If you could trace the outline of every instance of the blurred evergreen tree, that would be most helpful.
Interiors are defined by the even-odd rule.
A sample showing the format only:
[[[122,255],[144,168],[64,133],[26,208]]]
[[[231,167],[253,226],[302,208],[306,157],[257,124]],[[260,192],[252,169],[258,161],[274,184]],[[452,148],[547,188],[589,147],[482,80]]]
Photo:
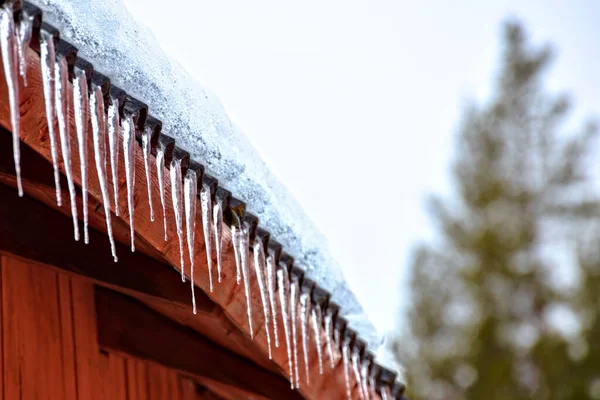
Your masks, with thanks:
[[[520,23],[508,22],[503,29],[503,57],[493,96],[485,106],[472,105],[466,111],[460,128],[453,170],[456,194],[445,200],[435,197],[430,203],[433,218],[438,227],[438,239],[415,250],[410,271],[411,279],[406,333],[394,343],[399,361],[405,366],[410,399],[488,400],[549,399],[600,399],[600,231],[598,223],[600,205],[593,189],[591,172],[598,163],[590,159],[597,129],[590,123],[578,133],[568,134],[561,130],[569,109],[567,97],[546,94],[542,82],[552,56],[549,47],[532,48]]]

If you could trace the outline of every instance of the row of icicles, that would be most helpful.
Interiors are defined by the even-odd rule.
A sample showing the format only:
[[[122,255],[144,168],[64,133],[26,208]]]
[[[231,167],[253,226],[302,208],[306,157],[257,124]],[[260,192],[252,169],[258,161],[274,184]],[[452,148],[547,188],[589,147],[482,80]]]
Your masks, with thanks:
[[[40,37],[40,55],[45,106],[58,207],[62,205],[59,163],[59,145],[68,185],[75,240],[80,238],[70,138],[69,107],[73,104],[81,174],[84,243],[89,243],[88,227],[87,152],[88,126],[91,122],[95,165],[100,186],[112,256],[116,263],[117,258],[111,220],[111,202],[116,216],[120,216],[118,186],[119,151],[122,146],[126,180],[131,249],[135,252],[134,207],[133,196],[135,183],[136,129],[132,116],[120,117],[118,99],[113,98],[106,111],[101,88],[93,84],[89,93],[85,72],[76,69],[71,91],[68,79],[68,65],[65,58],[56,59],[53,37],[42,31]],[[273,329],[275,347],[280,345],[277,323],[277,299],[281,310],[288,360],[289,375],[292,389],[300,387],[298,334],[301,336],[305,381],[309,385],[309,331],[312,326],[318,358],[319,373],[323,375],[323,359],[320,330],[324,321],[326,336],[326,342],[331,368],[335,366],[333,340],[339,345],[341,340],[339,330],[333,328],[333,320],[330,311],[323,317],[320,307],[312,307],[309,294],[301,293],[298,280],[290,279],[286,269],[277,269],[272,254],[267,256],[262,241],[257,238],[253,244],[253,262],[263,308],[269,357],[272,358],[270,323]],[[26,87],[26,53],[32,34],[33,18],[22,12],[20,23],[14,24],[12,4],[7,3],[0,10],[0,44],[9,97],[17,187],[19,196],[23,195],[20,162],[20,146],[19,75]],[[184,240],[189,254],[193,312],[197,313],[194,292],[194,254],[197,187],[197,173],[190,168],[182,178],[181,159],[174,158],[170,164],[171,199],[173,204],[180,254],[181,278],[185,283]],[[222,281],[223,208],[218,198],[213,205],[209,186],[203,185],[200,191],[202,225],[206,248],[210,292],[213,292],[213,243],[217,264],[217,280]],[[358,384],[360,399],[365,400],[376,397],[374,377],[369,374],[370,360],[360,361],[359,353],[344,340],[342,350],[347,396],[351,400],[350,369]],[[244,283],[250,336],[254,336],[251,311],[248,262],[250,245],[248,223],[241,222],[231,228],[236,267],[236,279],[238,284]],[[147,127],[141,135],[143,156],[151,221],[155,221],[151,187],[151,132]],[[159,145],[155,160],[163,218],[164,240],[168,240],[164,188],[165,148]],[[112,182],[112,201],[108,183],[106,152],[107,143]],[[380,394],[384,400],[393,398],[386,386]],[[55,121],[58,126],[58,139],[55,130]],[[279,300],[275,297],[279,286]],[[186,234],[184,239],[184,221]]]

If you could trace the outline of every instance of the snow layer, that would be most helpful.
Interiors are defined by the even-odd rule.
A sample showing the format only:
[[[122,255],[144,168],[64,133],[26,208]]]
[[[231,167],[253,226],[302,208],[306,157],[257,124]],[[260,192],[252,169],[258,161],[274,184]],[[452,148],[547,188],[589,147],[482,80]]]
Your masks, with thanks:
[[[163,131],[176,138],[178,144],[207,167],[208,172],[218,178],[222,185],[248,204],[248,209],[260,218],[261,225],[273,235],[319,285],[332,293],[333,300],[341,306],[342,313],[373,351],[377,351],[382,341],[380,336],[369,321],[344,279],[342,270],[328,252],[326,241],[285,187],[277,181],[247,139],[228,118],[219,100],[211,93],[201,87],[182,68],[163,53],[149,29],[136,23],[121,0],[107,0],[100,2],[96,0],[33,0],[32,2],[44,10],[44,19],[60,29],[62,37],[78,47],[80,56],[92,62],[95,68],[111,78],[112,82],[147,104],[152,115],[163,121]],[[190,52],[194,48],[190,42]]]

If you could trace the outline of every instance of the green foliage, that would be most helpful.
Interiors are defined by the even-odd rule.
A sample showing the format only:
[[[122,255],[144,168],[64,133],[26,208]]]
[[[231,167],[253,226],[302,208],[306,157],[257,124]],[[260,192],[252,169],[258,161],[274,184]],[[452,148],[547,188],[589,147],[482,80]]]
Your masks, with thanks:
[[[562,129],[570,107],[566,97],[549,95],[543,89],[542,78],[553,56],[549,48],[531,48],[520,24],[512,22],[504,26],[504,50],[494,96],[487,105],[467,108],[458,136],[458,146],[453,166],[456,194],[449,199],[433,198],[429,207],[439,228],[438,241],[415,249],[411,270],[411,291],[406,333],[395,344],[396,354],[406,369],[410,397],[417,399],[484,399],[491,400],[600,398],[600,224],[600,205],[592,189],[590,173],[595,165],[590,158],[597,130],[590,124],[576,134],[568,134]],[[565,276],[575,277],[565,283]]]

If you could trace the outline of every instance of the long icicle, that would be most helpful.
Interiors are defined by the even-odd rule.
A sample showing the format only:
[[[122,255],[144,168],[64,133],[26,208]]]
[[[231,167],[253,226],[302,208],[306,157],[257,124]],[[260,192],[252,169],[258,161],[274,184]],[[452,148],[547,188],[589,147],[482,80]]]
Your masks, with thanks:
[[[241,268],[243,277],[247,308],[247,314],[251,339],[253,339],[254,335],[253,327],[250,280],[250,273],[248,265],[249,251],[249,227],[247,223],[242,222],[242,226],[240,230],[239,242],[240,252]]]
[[[182,197],[182,182],[181,159],[173,158],[170,168],[171,192],[172,201],[176,223],[176,227],[179,243],[180,256],[181,278],[184,283],[185,281],[184,256],[183,236],[182,219],[183,210]]]
[[[392,400],[392,397],[391,392],[389,387],[385,386],[386,387],[381,388],[381,396],[382,400]]]
[[[332,369],[335,367],[335,363],[333,351],[333,331],[332,333],[333,317],[331,311],[327,310],[325,316],[325,323],[326,343],[328,351],[330,362],[330,366]]]
[[[19,73],[21,76],[24,86],[27,86],[27,60],[26,53],[30,43],[32,35],[33,20],[33,16],[28,15],[28,13],[23,10],[21,14],[21,18],[17,30],[17,41],[19,64]]]
[[[241,283],[241,258],[238,250],[237,250],[239,246],[239,233],[237,236],[234,232],[235,228],[234,226],[232,229],[232,244],[234,248],[234,252],[236,268],[236,282],[239,286]]]
[[[111,102],[108,108],[108,128],[109,156],[111,168],[112,185],[113,189],[115,214],[116,216],[120,216],[119,203],[119,184],[118,180],[119,176],[118,168],[119,160],[119,137],[121,128],[120,124],[119,103],[119,99],[111,97]]]
[[[135,243],[134,210],[135,168],[135,162],[136,158],[135,153],[136,148],[135,135],[135,122],[134,124],[133,116],[129,115],[122,121],[123,135],[123,147],[125,170],[126,175],[127,197],[128,209],[130,228],[131,251],[135,253]]]
[[[275,347],[279,347],[279,339],[277,317],[276,294],[275,296],[276,288],[276,277],[274,255],[269,254],[266,260],[267,268],[266,272],[267,278],[267,284],[270,306],[271,306],[273,331],[274,335]]]
[[[194,276],[194,261],[195,255],[194,246],[195,242],[196,216],[197,186],[198,184],[196,171],[188,168],[184,181],[184,200],[187,238],[189,258],[190,260],[190,280],[192,297],[193,313],[197,314],[195,295]]]
[[[4,66],[4,70],[8,91],[11,124],[12,128],[13,146],[13,155],[15,167],[18,192],[18,196],[23,196],[20,161],[20,106],[19,102],[18,63],[17,45],[15,37],[12,2],[7,2],[0,10],[0,47],[2,54],[2,59]]]
[[[305,369],[305,379],[307,384],[310,384],[309,367],[309,350],[308,346],[309,340],[309,333],[308,329],[310,310],[310,297],[307,293],[303,293],[300,297],[300,301],[301,309],[300,313],[301,327],[301,332],[303,352],[303,358]]]
[[[363,392],[363,386],[360,372],[359,367],[359,356],[358,352],[355,347],[352,352],[351,358],[352,370],[353,370],[359,394],[359,396],[361,400],[365,400],[365,396]]]
[[[67,180],[70,198],[72,219],[74,228],[74,237],[77,242],[79,239],[79,232],[75,185],[73,179],[71,161],[70,132],[70,114],[69,107],[70,101],[69,97],[68,72],[67,58],[63,58],[55,63],[55,100],[61,146],[62,157]]]
[[[212,214],[212,203],[210,185],[203,184],[201,189],[200,198],[201,196],[202,217],[202,221],[204,238],[209,278],[209,288],[212,293],[213,291],[213,282],[212,271],[213,267],[212,256],[212,234],[210,221]],[[232,239],[234,235],[232,230]]]
[[[369,373],[368,375],[370,365],[370,361],[366,359],[362,361],[360,372],[363,392],[365,396],[365,400],[371,400],[371,394],[369,388]]]
[[[55,56],[54,41],[53,37],[44,31],[40,31],[40,52],[42,79],[45,104],[45,109],[53,168],[57,205],[62,207],[62,198],[60,180],[60,173],[58,165],[58,149],[55,128],[55,114],[56,116],[54,97],[54,64]]]
[[[269,359],[272,359],[271,335],[269,330],[270,318],[269,301],[263,277],[266,267],[265,253],[263,247],[263,242],[258,238],[256,238],[254,244],[253,249],[255,273],[260,293],[264,317],[264,326],[267,342]]]
[[[343,366],[345,379],[347,396],[348,400],[352,400],[352,396],[350,382],[350,377],[349,366],[350,362],[349,357],[349,347],[348,343],[344,342],[342,349]]]
[[[151,181],[150,159],[151,147],[151,130],[147,127],[142,134],[142,148],[144,161],[147,190],[148,200],[150,212],[150,220],[154,221],[155,219],[152,198]]]
[[[223,209],[222,200],[220,197],[216,197],[216,201],[213,210],[213,223],[215,247],[217,262],[217,268],[218,282],[221,283],[222,281],[222,257],[223,215]],[[211,267],[212,265],[212,259],[211,261]]]
[[[375,380],[375,376],[372,374],[371,373],[368,380],[370,388],[370,394],[371,398],[376,399],[377,399],[376,384]]]
[[[157,178],[159,185],[159,193],[163,216],[164,238],[165,242],[168,240],[167,233],[167,222],[165,200],[164,168],[165,168],[165,150],[163,145],[159,144],[157,151],[156,160]]]
[[[299,287],[297,279],[292,278],[290,285],[290,308],[292,335],[293,355],[294,367],[296,383],[296,388],[300,388],[299,367],[298,350],[297,319],[297,308]]]
[[[315,343],[317,352],[319,368],[319,374],[322,375],[323,373],[323,359],[321,339],[322,314],[320,306],[313,306],[311,310],[311,315],[313,331],[315,339]]]
[[[101,87],[95,86],[90,97],[90,111],[92,126],[92,132],[94,148],[95,163],[101,191],[105,215],[107,231],[110,243],[112,256],[115,262],[118,262],[112,228],[111,215],[111,202],[107,183],[106,166],[106,153],[105,149],[106,137],[106,124],[104,108],[104,102]]]
[[[84,243],[89,244],[89,235],[88,226],[89,222],[88,207],[88,177],[87,170],[88,152],[87,148],[88,138],[89,109],[88,102],[88,86],[85,72],[81,70],[76,70],[73,82],[73,98],[76,130],[80,162],[80,173],[82,197],[82,206],[84,222]]]
[[[277,273],[277,277],[279,289],[279,296],[284,330],[287,349],[289,375],[291,388],[294,389],[294,384],[293,363],[291,347],[290,326],[289,311],[286,297],[289,292],[289,280],[287,276],[287,271],[278,268]]]

